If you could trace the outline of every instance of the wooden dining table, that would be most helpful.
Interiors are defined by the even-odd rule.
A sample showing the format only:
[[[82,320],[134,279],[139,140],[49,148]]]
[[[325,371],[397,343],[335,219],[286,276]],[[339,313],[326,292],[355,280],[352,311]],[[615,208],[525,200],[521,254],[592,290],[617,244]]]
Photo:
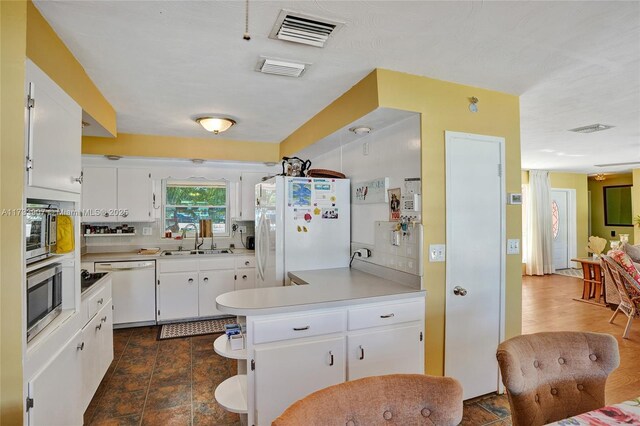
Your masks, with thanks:
[[[583,258],[574,258],[570,260],[581,264],[583,272],[583,290],[581,299],[588,301],[593,298],[597,304],[606,304],[606,293],[604,287],[604,277],[599,258],[585,257]]]
[[[594,426],[631,425],[640,425],[640,397],[633,400],[623,402],[618,404],[607,406],[585,413],[581,414],[549,424],[549,425],[566,426]]]

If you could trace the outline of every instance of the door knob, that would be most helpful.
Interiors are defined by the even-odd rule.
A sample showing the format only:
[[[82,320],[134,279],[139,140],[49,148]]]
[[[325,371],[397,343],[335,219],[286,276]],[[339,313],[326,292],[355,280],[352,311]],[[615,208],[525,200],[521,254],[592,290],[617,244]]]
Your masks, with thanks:
[[[459,286],[455,286],[453,290],[454,295],[461,296],[466,296],[467,292],[467,290]]]

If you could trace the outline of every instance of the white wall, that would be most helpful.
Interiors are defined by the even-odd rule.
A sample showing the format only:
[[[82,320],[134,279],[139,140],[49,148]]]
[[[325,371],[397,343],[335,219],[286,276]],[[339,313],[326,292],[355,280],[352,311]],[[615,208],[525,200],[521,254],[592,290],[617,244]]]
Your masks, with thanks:
[[[420,151],[421,147],[420,132],[420,118],[417,114],[397,123],[379,130],[375,129],[367,136],[346,144],[327,153],[312,159],[312,168],[318,168],[336,170],[342,172],[351,180],[352,184],[376,178],[388,177],[390,181],[389,188],[403,188],[405,178],[421,177],[421,170]],[[387,221],[389,217],[388,205],[382,204],[352,204],[351,225],[351,237],[352,243],[360,243],[368,245],[374,245],[374,221]],[[363,155],[363,146],[367,142],[369,146],[369,155]]]
[[[133,250],[143,247],[152,247],[173,248],[181,243],[177,240],[163,239],[164,227],[162,223],[161,196],[161,181],[167,177],[183,179],[191,177],[201,177],[209,179],[227,179],[230,183],[230,215],[232,219],[236,214],[236,199],[241,172],[263,172],[267,175],[273,175],[279,173],[281,169],[279,165],[270,167],[263,164],[234,162],[206,162],[202,164],[194,164],[189,160],[174,160],[135,158],[125,158],[115,161],[109,160],[101,156],[82,156],[82,167],[90,166],[128,168],[146,168],[152,173],[153,189],[156,196],[155,222],[149,223],[127,223],[136,227],[137,236],[127,237],[83,237],[83,248],[87,252]],[[237,232],[232,238],[215,237],[215,241],[218,247],[227,247],[231,242],[238,247],[242,247],[240,236]],[[152,226],[153,236],[142,236],[142,226]],[[237,222],[247,227],[247,235],[253,235],[253,222]],[[193,239],[187,239],[184,244],[186,248],[193,244]],[[209,247],[211,239],[207,239],[203,247]]]

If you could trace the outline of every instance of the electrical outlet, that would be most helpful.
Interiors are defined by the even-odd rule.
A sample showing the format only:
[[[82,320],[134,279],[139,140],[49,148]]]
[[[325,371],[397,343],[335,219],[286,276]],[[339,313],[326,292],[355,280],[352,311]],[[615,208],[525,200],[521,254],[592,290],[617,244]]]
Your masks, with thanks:
[[[145,236],[151,236],[152,234],[152,227],[143,227],[142,231],[142,235]]]
[[[247,233],[247,227],[245,226],[238,226],[238,232],[245,234]]]
[[[520,254],[520,240],[518,239],[508,239],[507,242],[507,254],[511,254],[515,255]]]
[[[429,245],[429,261],[432,262],[444,262],[445,260],[445,254],[446,246],[443,244],[431,244],[433,245]]]

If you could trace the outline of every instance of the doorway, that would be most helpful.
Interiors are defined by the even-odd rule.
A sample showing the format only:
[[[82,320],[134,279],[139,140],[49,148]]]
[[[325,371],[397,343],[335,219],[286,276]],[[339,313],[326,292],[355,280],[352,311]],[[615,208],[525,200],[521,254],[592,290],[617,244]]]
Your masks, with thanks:
[[[552,215],[552,241],[553,263],[554,270],[566,269],[571,267],[570,259],[576,257],[576,205],[575,201],[576,193],[575,189],[552,188],[550,192]]]
[[[463,386],[465,399],[497,391],[499,387],[499,376],[495,353],[503,334],[504,284],[506,245],[505,236],[505,183],[503,174],[504,154],[504,138],[461,133],[446,132],[446,269],[445,375],[458,379]]]

